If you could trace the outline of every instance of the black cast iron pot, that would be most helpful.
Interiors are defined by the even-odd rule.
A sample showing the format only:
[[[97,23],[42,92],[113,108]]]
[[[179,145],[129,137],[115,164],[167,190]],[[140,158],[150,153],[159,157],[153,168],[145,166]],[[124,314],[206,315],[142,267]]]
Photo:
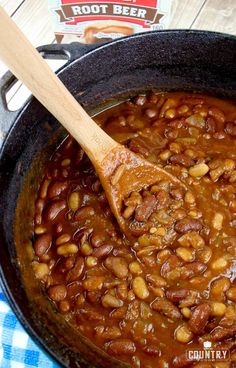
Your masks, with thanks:
[[[12,126],[1,151],[0,171],[1,175],[0,190],[0,262],[1,284],[11,306],[28,333],[64,367],[114,367],[125,366],[100,351],[90,342],[70,329],[42,293],[29,265],[32,256],[31,237],[35,195],[44,165],[55,148],[65,135],[64,131],[51,115],[32,97],[21,110],[13,113],[6,110],[5,93],[15,78],[8,73],[0,82],[0,118],[6,129]],[[58,73],[60,78],[73,95],[81,102],[88,112],[92,114],[122,98],[130,96],[138,92],[152,89],[202,92],[236,100],[236,37],[217,33],[194,31],[163,31],[142,34],[121,39],[102,46],[89,48],[78,44],[45,46],[39,49],[47,57],[65,56],[69,58],[68,63]]]

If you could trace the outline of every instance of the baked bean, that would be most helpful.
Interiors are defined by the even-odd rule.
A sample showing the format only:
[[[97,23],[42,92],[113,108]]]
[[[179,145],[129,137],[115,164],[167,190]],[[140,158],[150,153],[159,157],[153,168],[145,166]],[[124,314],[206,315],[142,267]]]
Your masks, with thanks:
[[[150,109],[152,108],[150,108],[146,110],[145,113],[148,117],[152,119],[152,118],[156,117],[158,111],[154,108]]]
[[[177,328],[177,330],[175,332],[175,336],[176,340],[182,343],[188,343],[192,340],[193,336],[193,334],[186,324]]]
[[[236,124],[230,122],[226,124],[226,128],[225,129],[226,133],[234,137],[236,136]]]
[[[96,233],[95,232],[91,235],[90,239],[90,242],[92,246],[96,248],[101,246],[105,240],[106,238],[104,233],[100,232],[101,233],[97,232]]]
[[[176,253],[178,257],[180,257],[183,261],[188,262],[192,262],[195,258],[194,250],[191,250],[187,248],[183,247],[180,247],[176,249]]]
[[[189,174],[194,177],[201,177],[207,174],[209,170],[209,167],[204,163],[199,163],[201,164],[197,164],[193,166],[189,169]]]
[[[194,114],[190,116],[186,119],[184,120],[191,126],[196,127],[202,129],[205,127],[205,121],[204,117],[203,117],[199,114]]]
[[[203,226],[199,220],[190,218],[185,218],[176,222],[175,226],[175,230],[179,233],[183,233],[195,231],[201,231],[203,227]]]
[[[191,246],[196,249],[203,249],[205,245],[205,241],[204,240],[198,233],[194,232],[190,232],[183,235],[179,238],[178,237],[178,241],[181,245],[182,246],[187,247]]]
[[[86,279],[83,281],[83,285],[86,290],[91,291],[101,290],[103,286],[104,281],[104,277],[102,276],[90,276],[90,277]]]
[[[61,313],[68,313],[70,310],[70,304],[68,300],[63,300],[59,302],[59,309]]]
[[[218,108],[213,106],[209,108],[209,112],[208,112],[210,116],[212,116],[216,121],[220,123],[224,123],[225,121],[225,117],[224,113]]]
[[[210,306],[211,308],[211,315],[215,317],[220,317],[224,316],[224,315],[226,311],[226,305],[222,303],[218,302],[211,302]]]
[[[167,93],[151,92],[133,98],[101,113],[96,120],[112,138],[173,175],[185,185],[181,186],[168,179],[144,187],[137,193],[134,184],[131,194],[122,200],[120,211],[129,233],[129,239],[122,233],[111,210],[100,180],[87,156],[75,141],[69,137],[63,142],[48,162],[35,202],[33,249],[31,243],[23,245],[38,284],[44,289],[60,313],[70,325],[96,344],[99,348],[120,359],[133,368],[168,368],[227,366],[234,362],[236,313],[236,287],[234,277],[234,265],[236,257],[236,158],[234,153],[236,130],[236,110],[234,104],[205,96],[188,93]],[[185,349],[202,349],[202,341],[211,341],[232,351],[230,362],[221,363],[188,361]],[[114,158],[110,184],[116,186],[121,183],[124,172],[129,169],[127,162]]]
[[[194,262],[186,264],[181,268],[181,278],[184,279],[190,278],[199,274],[203,273],[206,269],[207,268],[206,265],[200,262]]]
[[[145,299],[149,296],[149,292],[145,281],[141,276],[138,276],[134,278],[132,285],[133,290],[136,296],[141,299]]]
[[[135,353],[136,349],[136,347],[133,341],[126,339],[118,339],[120,340],[112,341],[110,342],[108,346],[108,352],[109,354],[122,355],[132,355]]]
[[[163,299],[156,299],[152,304],[151,306],[154,311],[158,311],[161,315],[162,314],[175,321],[181,319],[181,314],[179,310],[174,304],[167,300]]]
[[[142,269],[140,265],[137,261],[135,261],[129,264],[129,269],[131,273],[136,274],[140,274],[142,273]]]
[[[82,257],[79,257],[76,261],[72,269],[69,270],[66,277],[66,281],[71,282],[76,280],[80,278],[83,272],[84,268],[84,261]]]
[[[32,264],[33,268],[36,278],[41,280],[45,278],[45,276],[47,276],[48,275],[50,271],[48,265],[44,263],[40,263],[36,262]]]
[[[107,268],[116,276],[121,279],[126,277],[128,273],[128,265],[124,258],[118,257],[114,257],[110,256],[108,257],[107,257],[104,263]]]
[[[50,298],[51,299],[56,302],[59,302],[65,299],[67,294],[67,291],[65,285],[58,285],[54,286],[51,286],[48,290],[48,294]]]
[[[147,274],[146,279],[146,281],[151,283],[152,284],[157,287],[163,287],[167,286],[167,284],[166,280],[162,277],[158,275]]]
[[[116,339],[120,337],[121,337],[121,331],[118,327],[114,326],[109,327],[99,326],[94,330],[96,330],[96,334],[103,339],[107,340]]]
[[[63,234],[57,238],[55,243],[56,245],[60,245],[66,243],[70,241],[71,237],[69,234]]]
[[[118,308],[123,306],[123,301],[119,299],[112,295],[108,294],[106,294],[102,299],[102,305],[107,308],[107,307],[114,308]]]
[[[45,217],[47,221],[51,221],[55,220],[55,219],[62,211],[66,209],[66,201],[64,200],[55,200],[57,201],[53,201],[46,210],[45,215]]]
[[[112,249],[113,251],[113,246],[109,244],[105,244],[103,245],[98,248],[94,249],[92,253],[93,257],[100,258],[104,257],[111,253]]]
[[[190,293],[189,289],[171,288],[166,291],[166,296],[170,301],[174,303],[178,303],[180,302],[187,297]]]
[[[67,256],[72,254],[76,254],[78,251],[78,246],[76,244],[70,243],[65,243],[67,244],[60,245],[57,249],[57,253],[58,255]]]
[[[200,305],[194,310],[192,315],[189,321],[189,325],[190,329],[193,333],[198,335],[202,334],[204,330],[210,316],[211,312],[211,308],[208,304],[204,303]]]
[[[232,326],[234,327],[226,328],[217,328],[211,333],[210,337],[213,342],[217,341],[221,341],[225,339],[229,338],[233,336],[235,336],[236,332],[236,326]]]
[[[80,196],[78,192],[72,192],[69,197],[68,202],[69,207],[73,212],[77,211],[80,205],[81,201]]]
[[[138,205],[138,206],[135,211],[135,218],[136,220],[141,222],[146,221],[150,216],[154,210],[155,207],[157,203],[157,200],[155,196],[153,195],[151,195],[144,198],[142,204]]]
[[[77,221],[81,221],[85,220],[91,216],[93,216],[95,213],[94,208],[90,206],[84,206],[80,208],[75,212],[74,219]]]
[[[211,268],[215,271],[219,271],[225,269],[227,267],[228,263],[227,259],[225,257],[221,257],[215,260],[215,261],[211,263]]]
[[[234,302],[236,302],[236,287],[234,287],[230,288],[227,292],[226,295],[228,299]]]
[[[194,163],[194,161],[188,156],[184,154],[178,154],[171,156],[169,161],[173,164],[178,165],[180,165],[186,167],[191,167]]]
[[[43,234],[37,237],[36,242],[35,240],[34,248],[36,256],[41,256],[45,254],[49,249],[51,246],[52,242],[52,238],[51,234],[46,234],[48,233],[44,234]]]
[[[58,196],[68,188],[68,182],[66,181],[62,181],[64,182],[58,182],[52,183],[49,187],[48,192],[48,196],[49,198],[53,198]]]
[[[225,292],[229,289],[231,284],[229,279],[226,277],[220,277],[212,282],[211,287],[211,295],[218,299],[215,300],[221,299],[220,300],[222,299]]]

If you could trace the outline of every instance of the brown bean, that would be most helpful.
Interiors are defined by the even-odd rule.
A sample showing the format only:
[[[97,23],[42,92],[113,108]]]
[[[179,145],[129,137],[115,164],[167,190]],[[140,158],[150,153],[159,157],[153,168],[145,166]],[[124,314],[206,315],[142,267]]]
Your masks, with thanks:
[[[93,207],[91,206],[83,206],[76,211],[74,215],[74,220],[77,221],[83,221],[91,217],[95,214],[95,211]]]
[[[172,255],[166,260],[168,261],[164,262],[161,268],[161,276],[164,276],[162,277],[167,278],[170,273],[174,270],[175,270],[182,265],[182,263],[176,255]]]
[[[174,357],[172,363],[173,368],[183,368],[192,367],[193,361],[192,359],[191,362],[188,358],[186,353],[183,354],[178,356],[176,356]]]
[[[92,256],[97,258],[101,258],[106,256],[111,253],[111,252],[113,249],[113,245],[107,244],[105,244],[101,246],[100,247],[93,250]]]
[[[232,301],[236,303],[236,287],[231,287],[226,293],[227,298]]]
[[[119,355],[132,355],[135,353],[136,349],[136,347],[133,341],[128,339],[118,339],[120,340],[112,341],[110,342],[108,346],[108,353],[112,355],[112,354]]]
[[[47,221],[51,221],[55,220],[55,219],[59,214],[61,212],[65,209],[66,209],[66,201],[64,200],[55,200],[57,201],[53,201],[47,208],[45,212],[45,217]]]
[[[159,111],[155,108],[148,108],[150,109],[146,109],[145,112],[146,116],[150,117],[148,118],[152,118],[156,117],[156,116],[158,112]]]
[[[114,326],[108,327],[110,326],[105,327],[103,326],[98,326],[95,328],[96,334],[96,335],[100,337],[105,340],[109,340],[114,339],[121,337],[121,332],[119,328],[120,327]],[[100,327],[100,331],[99,328],[99,327]]]
[[[63,300],[59,302],[59,309],[61,313],[67,313],[69,312],[71,307],[70,308],[70,304],[68,300]]]
[[[139,105],[137,106],[142,106],[146,103],[147,97],[144,95],[140,95],[138,96],[133,99],[134,104]]]
[[[215,133],[216,131],[216,123],[214,119],[210,117],[208,119],[207,117],[206,124],[206,131],[211,134]]]
[[[49,287],[48,292],[49,297],[54,301],[58,302],[61,301],[65,299],[67,295],[67,290],[65,285],[57,285]]]
[[[202,230],[203,226],[201,222],[199,220],[187,217],[176,222],[175,226],[175,230],[179,233],[186,233],[191,231],[195,231],[197,232]]]
[[[231,122],[230,122],[226,124],[225,131],[226,133],[234,137],[236,137],[236,124],[235,124]]]
[[[92,246],[96,248],[101,246],[104,241],[105,241],[106,237],[104,233],[102,232],[95,232],[91,235],[90,240],[90,242]]]
[[[193,312],[191,317],[189,321],[189,326],[192,332],[195,334],[199,335],[203,333],[209,319],[211,312],[211,307],[206,303],[202,303],[204,304],[200,304]]]
[[[49,234],[45,233],[47,234],[43,234],[39,236],[38,236],[34,244],[34,248],[36,256],[41,256],[45,254],[49,249],[51,246],[52,242],[52,238],[51,234]]]
[[[40,196],[43,200],[44,199],[46,198],[48,189],[50,182],[48,179],[45,179],[41,185],[40,190]]]
[[[35,220],[35,225],[41,225],[42,221],[42,213],[44,208],[45,202],[45,200],[40,198],[41,199],[37,199],[35,203],[35,217],[34,222]]]
[[[53,183],[50,184],[48,191],[48,197],[51,199],[57,196],[61,195],[61,193],[65,191],[68,187],[69,184],[68,181],[63,181],[59,182],[60,181]]]
[[[199,274],[203,273],[207,268],[208,267],[204,264],[200,262],[191,262],[193,263],[188,263],[184,265],[181,269],[181,278],[184,279],[190,278]]]
[[[224,123],[225,121],[225,116],[223,112],[218,108],[214,106],[210,106],[208,111],[209,115],[213,117],[215,120],[216,121],[220,123]]]
[[[194,160],[188,156],[184,154],[175,154],[177,155],[173,155],[169,160],[172,164],[176,165],[180,165],[186,167],[190,167],[194,165]]]
[[[151,305],[152,309],[162,314],[175,321],[181,319],[182,316],[179,310],[174,304],[167,300],[163,299],[156,299]]]
[[[174,287],[173,288],[169,288],[166,292],[166,296],[170,301],[174,303],[178,303],[182,301],[184,299],[190,294],[190,290],[182,288],[178,288]]]
[[[219,278],[214,280],[211,284],[210,292],[212,296],[218,300],[220,300],[224,299],[224,293],[230,288],[231,284],[230,279],[226,277],[222,276],[224,277],[219,277]]]
[[[213,342],[217,341],[221,341],[231,337],[235,337],[236,331],[236,326],[231,326],[233,327],[225,328],[218,327],[212,332],[211,333],[210,338]]]
[[[104,263],[107,269],[111,271],[115,276],[122,279],[122,278],[126,278],[128,274],[128,265],[125,259],[121,257],[118,257],[108,256]]]
[[[86,305],[86,307],[80,309],[80,313],[85,316],[88,321],[104,321],[105,317],[95,309],[95,307],[90,306]]]
[[[146,277],[146,281],[149,282],[156,287],[165,287],[167,284],[166,280],[162,277],[158,275],[153,274],[152,276],[152,274],[148,274]]]
[[[117,296],[122,300],[126,300],[128,295],[128,286],[126,282],[124,282],[120,284],[117,287]]]
[[[144,198],[142,203],[140,205],[139,204],[135,210],[135,219],[140,222],[146,222],[151,215],[154,210],[157,203],[157,198],[154,196],[156,195],[151,195]]]
[[[78,257],[72,269],[69,270],[66,276],[66,280],[67,282],[71,282],[79,279],[83,273],[84,267],[84,259],[82,257]]]
[[[152,344],[150,344],[146,346],[141,350],[145,351],[143,352],[151,356],[156,357],[161,355],[161,351],[159,347]]]

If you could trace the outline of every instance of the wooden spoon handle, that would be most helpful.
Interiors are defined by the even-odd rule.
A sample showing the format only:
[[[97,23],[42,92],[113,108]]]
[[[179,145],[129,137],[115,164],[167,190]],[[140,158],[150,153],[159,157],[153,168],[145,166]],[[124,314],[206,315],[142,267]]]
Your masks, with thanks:
[[[41,56],[2,8],[0,6],[0,57],[17,78],[21,80],[30,90],[35,97],[43,104],[72,135],[82,147],[94,163],[101,163],[109,151],[118,145],[115,141],[106,134],[89,116],[70,93],[59,79],[53,72]]]

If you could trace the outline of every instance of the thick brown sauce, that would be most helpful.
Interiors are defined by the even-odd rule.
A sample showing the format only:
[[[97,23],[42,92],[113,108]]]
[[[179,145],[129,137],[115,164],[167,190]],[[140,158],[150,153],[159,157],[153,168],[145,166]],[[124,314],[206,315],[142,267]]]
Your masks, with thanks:
[[[163,182],[157,183],[156,188],[145,188],[135,197],[137,202],[127,199],[123,207],[123,215],[126,207],[133,206],[127,216],[137,241],[130,243],[122,234],[110,210],[102,188],[92,165],[74,140],[69,137],[57,150],[48,164],[38,194],[35,213],[35,259],[32,264],[36,275],[46,289],[49,297],[72,327],[79,330],[105,351],[137,368],[160,368],[192,366],[185,358],[186,349],[202,346],[204,340],[211,340],[214,346],[225,345],[231,350],[231,363],[236,362],[235,338],[236,328],[236,105],[210,97],[180,93],[150,94],[139,96],[106,111],[96,117],[97,122],[115,139],[146,159],[157,164],[176,176],[191,189],[191,194],[183,193]],[[219,367],[211,362],[206,367]],[[229,361],[223,367],[231,367]]]

